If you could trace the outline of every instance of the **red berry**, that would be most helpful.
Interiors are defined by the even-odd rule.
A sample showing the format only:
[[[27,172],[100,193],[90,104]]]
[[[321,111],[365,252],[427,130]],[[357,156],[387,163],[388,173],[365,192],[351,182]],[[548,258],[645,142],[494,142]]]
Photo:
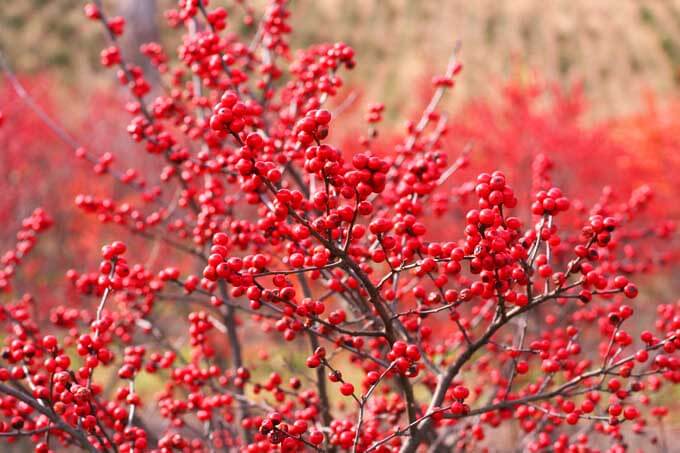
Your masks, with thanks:
[[[354,390],[354,386],[350,383],[346,382],[341,385],[340,389],[341,393],[345,396],[349,396],[353,394]]]

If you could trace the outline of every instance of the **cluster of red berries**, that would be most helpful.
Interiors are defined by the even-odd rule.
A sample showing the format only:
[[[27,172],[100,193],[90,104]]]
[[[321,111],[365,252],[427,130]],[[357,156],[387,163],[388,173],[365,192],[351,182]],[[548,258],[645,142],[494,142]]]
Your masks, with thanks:
[[[161,45],[155,42],[148,42],[150,43],[145,43],[140,46],[140,51],[143,55],[147,57],[153,66],[157,68],[160,73],[166,73],[168,69],[167,62],[168,62],[168,58],[163,49]]]
[[[221,97],[219,102],[213,108],[213,113],[210,119],[210,127],[215,131],[237,134],[243,131],[246,127],[254,124],[254,118],[261,114],[261,107],[254,103],[248,101],[242,102],[234,91],[226,91]]]
[[[288,44],[284,36],[291,33],[292,28],[288,22],[291,14],[288,8],[286,8],[286,0],[276,0],[269,5],[263,18],[261,27],[266,30],[267,39],[264,45],[269,49],[275,51],[284,56],[288,51]]]
[[[561,212],[563,212],[569,209],[570,205],[568,198],[564,197],[561,190],[558,188],[554,187],[546,191],[539,191],[536,195],[536,200],[531,207],[533,215],[549,215],[553,216]]]
[[[353,155],[352,164],[354,170],[348,171],[345,176],[345,180],[346,186],[354,189],[358,195],[359,200],[366,200],[372,193],[381,193],[385,188],[387,179],[386,175],[390,167],[384,159],[363,153]]]
[[[371,124],[379,123],[382,119],[382,117],[385,107],[383,103],[375,103],[369,105],[368,109],[368,113],[366,115],[366,121]]]
[[[142,369],[144,358],[146,351],[144,347],[140,346],[131,346],[124,349],[123,364],[118,372],[118,376],[122,379],[133,379],[138,372]]]
[[[450,391],[450,395],[453,399],[450,410],[453,415],[459,416],[467,414],[470,410],[469,406],[464,402],[468,397],[470,393],[469,389],[466,387],[461,385],[457,385]]]
[[[100,60],[101,64],[105,67],[110,67],[115,66],[121,63],[121,56],[120,51],[116,46],[111,46],[101,51],[100,56]]]
[[[355,66],[354,53],[352,48],[343,43],[337,43],[333,45],[327,44],[312,46],[299,52],[295,61],[292,62],[288,68],[293,78],[292,83],[288,84],[281,92],[281,101],[293,106],[301,113],[320,108],[322,96],[334,96],[343,84],[343,80],[336,72],[342,66],[351,69]],[[282,120],[291,121],[285,112],[281,112]],[[292,123],[296,122],[298,118],[292,118]]]
[[[328,125],[331,120],[331,113],[326,110],[311,110],[306,113],[305,117],[297,122],[293,130],[293,133],[297,139],[299,146],[306,147],[314,142],[318,142],[326,138],[329,132]]]
[[[262,421],[259,427],[259,432],[267,436],[270,443],[274,445],[281,445],[281,451],[286,452],[291,452],[298,451],[302,445],[302,441],[297,438],[307,431],[308,427],[307,423],[303,420],[298,420],[291,425],[283,421],[283,416],[279,413],[275,412],[267,415]]]
[[[200,347],[204,354],[210,356],[213,354],[212,349],[206,344],[207,338],[207,333],[213,329],[214,327],[213,323],[209,316],[206,312],[201,311],[199,312],[194,312],[190,313],[188,318],[191,325],[189,329],[190,337],[190,343],[192,347],[196,348]]]
[[[504,173],[497,171],[491,174],[482,174],[477,177],[476,181],[475,192],[479,198],[479,206],[483,209],[488,209],[495,206],[503,206],[509,208],[514,208],[517,203],[517,199],[512,188],[506,184],[506,179]],[[490,225],[491,216],[487,213],[482,217],[480,217],[480,221],[485,225]]]
[[[307,367],[312,368],[316,368],[320,366],[325,359],[326,353],[325,348],[317,348],[312,355],[308,357],[306,363]]]
[[[413,344],[408,344],[402,341],[398,341],[393,344],[391,349],[385,357],[392,362],[396,370],[400,373],[409,377],[414,377],[418,375],[418,367],[414,366],[421,358],[421,353],[417,345]],[[374,375],[370,380],[376,379]]]
[[[3,267],[0,270],[0,293],[11,290],[11,280],[15,273],[16,267],[21,264],[23,258],[35,247],[37,240],[37,235],[51,227],[53,220],[43,209],[39,208],[33,211],[31,215],[22,221],[21,228],[17,233],[16,237],[17,241],[13,249],[4,253],[0,259],[0,263]]]

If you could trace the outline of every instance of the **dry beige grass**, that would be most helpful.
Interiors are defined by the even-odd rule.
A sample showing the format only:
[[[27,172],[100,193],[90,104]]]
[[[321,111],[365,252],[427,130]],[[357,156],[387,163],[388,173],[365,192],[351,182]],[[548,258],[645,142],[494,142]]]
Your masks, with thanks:
[[[582,80],[598,114],[627,111],[638,107],[640,90],[649,88],[669,96],[677,91],[680,62],[680,0],[637,1],[633,0],[457,0],[435,1],[393,0],[327,0],[323,1],[299,1],[310,9],[304,18],[297,17],[299,23],[319,20],[328,25],[315,27],[311,24],[301,27],[312,36],[330,39],[347,39],[360,48],[359,63],[362,71],[373,73],[373,62],[379,62],[376,74],[372,74],[372,94],[386,98],[406,96],[409,87],[423,71],[441,70],[456,39],[463,41],[462,59],[466,65],[457,98],[488,94],[490,87],[500,79],[511,77],[533,77],[534,70],[549,79],[564,82]]]
[[[552,80],[569,82],[582,79],[598,115],[634,110],[639,104],[639,91],[649,87],[665,96],[674,94],[678,88],[680,61],[680,0],[322,0],[294,0],[296,5],[294,24],[298,32],[295,44],[303,45],[320,40],[344,40],[359,48],[359,67],[353,79],[369,80],[366,96],[372,100],[382,100],[393,106],[402,105],[423,74],[430,74],[443,68],[454,42],[459,38],[463,43],[462,57],[466,66],[455,102],[475,96],[493,93],[490,86],[507,77],[532,78],[535,71]],[[57,65],[71,76],[89,75],[97,69],[97,48],[103,43],[98,28],[84,21],[81,0],[34,0],[18,2],[5,1],[0,14],[0,44],[22,70],[37,70]],[[84,55],[74,56],[73,44],[78,42],[77,49],[87,49]],[[228,0],[213,0],[213,4],[232,5]],[[115,11],[118,0],[108,2]],[[171,0],[158,0],[162,4],[173,4]]]

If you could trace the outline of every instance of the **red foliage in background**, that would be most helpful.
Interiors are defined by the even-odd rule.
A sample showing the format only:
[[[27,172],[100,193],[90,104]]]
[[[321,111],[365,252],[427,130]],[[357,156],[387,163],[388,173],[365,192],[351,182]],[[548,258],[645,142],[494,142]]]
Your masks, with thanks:
[[[79,166],[71,154],[64,151],[64,146],[56,136],[48,131],[41,120],[22,100],[10,83],[0,86],[0,95],[3,119],[0,129],[0,171],[3,176],[3,184],[0,196],[0,211],[4,216],[0,243],[3,250],[13,247],[14,235],[21,226],[21,219],[29,216],[36,206],[42,205],[49,208],[49,214],[56,222],[57,226],[51,233],[57,242],[67,242],[70,253],[77,254],[91,250],[98,240],[97,227],[79,228],[79,220],[72,208],[74,196],[89,186],[82,172],[84,168]],[[20,287],[24,288],[28,285],[32,291],[38,290],[37,286],[49,283],[63,282],[63,268],[71,264],[66,247],[60,253],[52,247],[40,256],[43,267],[32,261],[24,263]],[[47,114],[53,110],[55,101],[47,88],[51,82],[49,78],[39,77],[23,83],[40,101],[43,111]],[[109,186],[108,182],[103,182],[102,187]]]
[[[660,127],[674,115],[665,113],[656,117],[645,114],[646,124],[628,124],[635,119],[624,118],[593,124],[585,120],[587,104],[580,84],[568,89],[538,81],[526,85],[512,84],[503,87],[500,100],[473,102],[453,119],[449,134],[454,144],[460,146],[467,141],[478,145],[477,161],[485,165],[499,164],[519,179],[539,154],[546,154],[554,164],[553,178],[564,189],[578,188],[580,197],[593,200],[600,196],[603,187],[615,185],[618,191],[626,192],[653,182],[656,190],[663,188],[664,197],[669,193],[670,172],[678,168],[678,161],[672,151],[678,147],[668,142],[666,148],[651,142],[651,137],[641,138],[635,144],[631,139],[634,134],[644,135],[653,128]],[[672,133],[658,134],[672,141]],[[649,147],[646,152],[640,148]],[[592,180],[599,184],[589,184]]]
[[[3,168],[18,175],[2,202],[14,220],[36,193],[33,181],[47,185],[40,198],[48,211],[37,209],[21,224],[16,243],[1,260],[2,320],[6,330],[0,363],[1,437],[10,443],[30,437],[39,453],[71,446],[90,451],[312,451],[401,452],[495,449],[511,444],[534,452],[666,447],[660,424],[677,407],[667,404],[669,388],[680,381],[680,308],[672,291],[660,302],[645,293],[659,284],[668,291],[677,255],[673,175],[678,158],[655,156],[676,148],[666,111],[586,126],[580,92],[509,84],[498,102],[477,101],[450,118],[439,110],[439,99],[463,77],[455,53],[444,74],[433,79],[433,98],[403,133],[382,124],[383,106],[369,105],[365,137],[345,128],[332,99],[343,90],[342,73],[354,67],[354,50],[343,43],[315,45],[295,52],[288,48],[290,6],[284,0],[272,0],[259,21],[249,6],[230,14],[204,0],[181,0],[165,19],[183,34],[175,62],[157,42],[141,46],[164,82],[154,92],[140,69],[128,63],[116,43],[126,26],[122,18],[107,17],[98,2],[86,5],[85,14],[102,25],[112,44],[102,52],[102,65],[116,69],[119,82],[129,90],[127,144],[107,125],[118,120],[109,97],[96,105],[75,139],[59,124],[60,108],[24,95],[2,115]],[[76,268],[65,272],[70,292],[13,292],[12,285],[40,233],[73,217],[61,203],[70,198],[87,217],[61,243],[104,234],[89,225],[109,224],[115,240],[104,246],[96,270],[86,250],[71,248]],[[75,159],[60,151],[48,153],[41,130],[72,148]],[[48,249],[35,260],[54,271]],[[8,85],[21,95],[22,86],[7,69]],[[139,391],[138,385],[152,378],[156,392]],[[241,19],[245,32],[236,34],[227,23]],[[72,174],[49,171],[55,166],[73,168]],[[644,273],[644,288],[632,283]]]

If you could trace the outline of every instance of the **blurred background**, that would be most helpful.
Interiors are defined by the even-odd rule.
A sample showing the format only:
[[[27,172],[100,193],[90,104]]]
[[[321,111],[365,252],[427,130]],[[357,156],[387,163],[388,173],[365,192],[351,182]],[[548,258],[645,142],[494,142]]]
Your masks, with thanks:
[[[343,40],[360,48],[356,78],[370,81],[366,87],[372,97],[382,100],[389,107],[400,106],[420,77],[443,67],[456,40],[461,39],[466,68],[454,103],[489,93],[490,86],[509,78],[527,78],[537,71],[545,78],[565,84],[582,81],[592,108],[588,114],[597,117],[634,111],[641,106],[641,92],[648,89],[662,96],[674,94],[680,82],[680,0],[550,0],[515,0],[511,1],[479,0],[414,1],[410,0],[295,0],[298,13],[293,18],[295,47],[321,41]],[[88,24],[82,13],[83,2],[79,0],[26,0],[19,2],[3,0],[0,16],[0,44],[19,73],[38,73],[47,70],[73,83],[93,83],[92,73],[111,79],[111,72],[104,76],[97,55],[105,41],[99,28]],[[126,34],[126,43],[135,50],[141,42],[158,39],[162,25],[161,11],[174,3],[170,0],[108,0],[109,10],[128,18],[131,32]],[[261,0],[248,3],[257,10]]]
[[[381,136],[387,146],[403,131],[403,118],[416,119],[432,93],[431,77],[443,73],[455,44],[460,40],[463,71],[456,79],[456,88],[443,99],[442,110],[452,117],[446,152],[453,158],[465,147],[474,143],[474,171],[502,168],[521,185],[537,152],[548,152],[562,170],[555,180],[566,189],[573,184],[594,203],[605,183],[631,190],[650,182],[662,200],[676,200],[680,167],[680,5],[680,0],[551,0],[474,0],[421,1],[397,0],[293,0],[291,51],[321,42],[345,41],[357,49],[357,68],[343,75],[347,84],[331,108],[344,104],[341,124],[333,138],[347,150],[356,149],[356,131],[365,132],[366,104],[379,101],[386,105]],[[115,79],[115,73],[100,66],[99,51],[108,45],[101,27],[85,19],[82,0],[0,0],[0,51],[36,103],[96,156],[113,155],[118,168],[153,169],[153,162],[125,131],[129,117],[121,108],[129,98]],[[38,267],[17,277],[17,283],[39,281],[47,291],[66,268],[94,262],[100,243],[121,237],[122,229],[100,224],[74,206],[74,197],[81,192],[125,200],[126,189],[106,178],[92,179],[92,165],[74,160],[72,151],[54,135],[18,95],[5,77],[0,77],[0,111],[5,116],[0,132],[1,211],[5,220],[0,227],[0,245],[4,251],[13,244],[20,221],[38,205],[48,206],[57,226],[40,248],[40,256],[54,272],[38,272]],[[152,84],[161,78],[139,51],[140,44],[159,40],[174,60],[182,32],[168,27],[162,12],[178,3],[171,0],[106,0],[108,15],[123,15],[128,22],[121,42],[126,59],[142,66]],[[211,6],[225,6],[230,14],[228,30],[249,36],[254,30],[243,22],[249,14],[257,20],[267,0],[212,0]],[[663,215],[678,220],[677,203],[669,202]],[[151,265],[159,251],[139,256]],[[680,285],[675,279],[657,283]],[[473,175],[464,174],[456,184]]]

